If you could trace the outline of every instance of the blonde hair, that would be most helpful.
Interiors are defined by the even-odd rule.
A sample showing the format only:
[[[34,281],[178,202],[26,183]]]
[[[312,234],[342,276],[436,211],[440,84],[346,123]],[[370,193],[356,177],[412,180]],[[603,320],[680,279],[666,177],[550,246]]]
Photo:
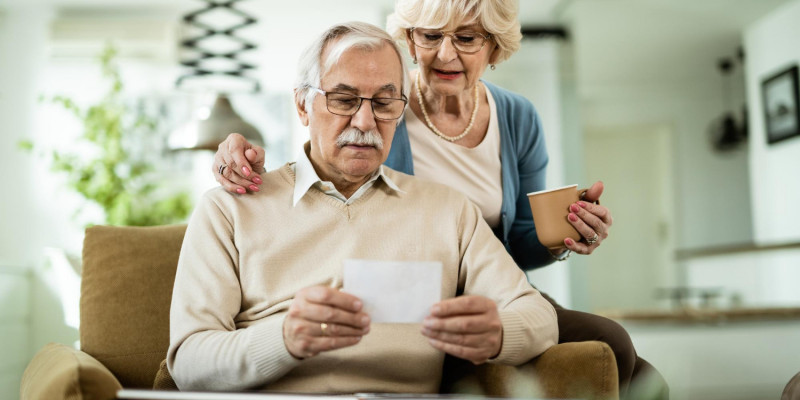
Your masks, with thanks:
[[[374,51],[385,45],[391,46],[398,55],[401,72],[401,94],[405,95],[409,91],[410,85],[406,63],[401,51],[390,35],[382,29],[374,25],[362,22],[348,22],[330,27],[317,38],[311,45],[306,48],[300,57],[295,85],[295,97],[309,114],[311,113],[310,105],[317,93],[310,87],[319,87],[322,77],[330,68],[336,64],[343,53],[352,48]],[[322,55],[328,43],[333,43],[326,60],[322,60]]]
[[[405,43],[407,29],[414,27],[449,30],[454,29],[459,25],[477,22],[492,36],[499,49],[499,54],[494,63],[498,64],[507,59],[519,49],[522,37],[520,25],[518,18],[518,5],[517,0],[395,0],[395,13],[388,16],[387,21],[387,30],[397,42]]]

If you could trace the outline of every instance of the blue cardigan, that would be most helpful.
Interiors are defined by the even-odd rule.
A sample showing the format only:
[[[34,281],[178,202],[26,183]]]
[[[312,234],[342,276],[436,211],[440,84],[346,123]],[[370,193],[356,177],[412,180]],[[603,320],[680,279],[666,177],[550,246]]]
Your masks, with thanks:
[[[531,102],[521,96],[484,81],[482,81],[492,94],[496,104],[501,141],[501,160],[503,196],[500,225],[495,233],[518,264],[524,271],[544,266],[553,262],[553,258],[538,239],[533,221],[528,199],[527,193],[545,189],[545,171],[548,161],[543,131],[539,117]],[[385,163],[390,168],[413,175],[414,171],[411,148],[405,121],[402,121],[396,129],[390,153]]]

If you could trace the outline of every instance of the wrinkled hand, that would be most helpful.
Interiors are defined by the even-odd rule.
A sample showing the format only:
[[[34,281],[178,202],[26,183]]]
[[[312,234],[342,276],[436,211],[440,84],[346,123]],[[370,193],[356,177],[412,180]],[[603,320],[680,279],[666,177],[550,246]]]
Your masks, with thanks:
[[[604,188],[603,183],[600,180],[591,186],[585,193],[584,200],[571,205],[569,211],[568,220],[584,239],[578,242],[568,238],[564,240],[566,247],[574,252],[581,254],[590,254],[609,236],[609,229],[613,221],[610,211],[606,207],[593,203],[599,200]],[[595,243],[590,243],[595,239]]]
[[[265,154],[262,147],[249,143],[241,134],[231,133],[219,146],[214,158],[212,168],[216,181],[229,192],[243,194],[249,191],[254,192],[259,191],[259,186],[262,182],[259,174],[264,172]],[[226,166],[220,175],[220,165]]]
[[[301,359],[315,356],[321,352],[352,346],[358,343],[370,330],[370,320],[367,314],[362,311],[362,303],[357,297],[326,286],[313,286],[301,290],[296,294],[283,325],[283,337],[287,350],[296,358]]]
[[[428,338],[431,345],[435,348],[457,357],[470,361],[477,365],[485,362],[489,359],[497,356],[501,350],[503,329],[496,304],[490,299],[480,296],[462,296],[439,302],[432,307],[430,315],[426,317],[423,323],[422,334]]]

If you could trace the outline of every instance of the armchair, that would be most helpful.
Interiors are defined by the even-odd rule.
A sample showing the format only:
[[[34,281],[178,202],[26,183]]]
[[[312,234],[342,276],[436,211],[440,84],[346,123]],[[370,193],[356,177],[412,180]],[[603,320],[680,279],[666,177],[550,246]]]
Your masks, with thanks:
[[[165,358],[169,340],[169,310],[176,267],[186,225],[152,227],[120,227],[96,226],[87,229],[84,242],[80,308],[80,350],[52,343],[39,350],[27,367],[22,378],[20,396],[22,400],[86,399],[113,399],[119,388],[167,388],[174,385],[165,368],[159,368]],[[533,361],[519,367],[492,365],[475,366],[454,358],[447,358],[441,393],[476,393],[496,397],[527,396],[538,395],[550,398],[618,399],[618,379],[614,354],[606,344],[599,342],[557,344]]]

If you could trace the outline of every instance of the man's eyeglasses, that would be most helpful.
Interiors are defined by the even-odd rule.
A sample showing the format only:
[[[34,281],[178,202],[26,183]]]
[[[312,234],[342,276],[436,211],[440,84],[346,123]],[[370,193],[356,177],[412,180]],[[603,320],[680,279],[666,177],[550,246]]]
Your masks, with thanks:
[[[426,29],[412,27],[410,29],[412,42],[417,46],[429,49],[435,49],[439,47],[443,41],[445,36],[449,36],[453,45],[458,52],[470,54],[478,52],[492,36],[491,34],[485,35],[478,32],[470,31],[460,31],[452,33],[446,33],[440,30]]]
[[[401,117],[407,103],[407,99],[404,94],[401,98],[392,98],[376,97],[370,98],[357,96],[352,94],[336,92],[328,92],[316,87],[308,87],[311,89],[325,96],[327,110],[334,114],[344,116],[352,116],[358,112],[364,100],[370,100],[372,111],[376,119],[383,120],[395,120]]]

